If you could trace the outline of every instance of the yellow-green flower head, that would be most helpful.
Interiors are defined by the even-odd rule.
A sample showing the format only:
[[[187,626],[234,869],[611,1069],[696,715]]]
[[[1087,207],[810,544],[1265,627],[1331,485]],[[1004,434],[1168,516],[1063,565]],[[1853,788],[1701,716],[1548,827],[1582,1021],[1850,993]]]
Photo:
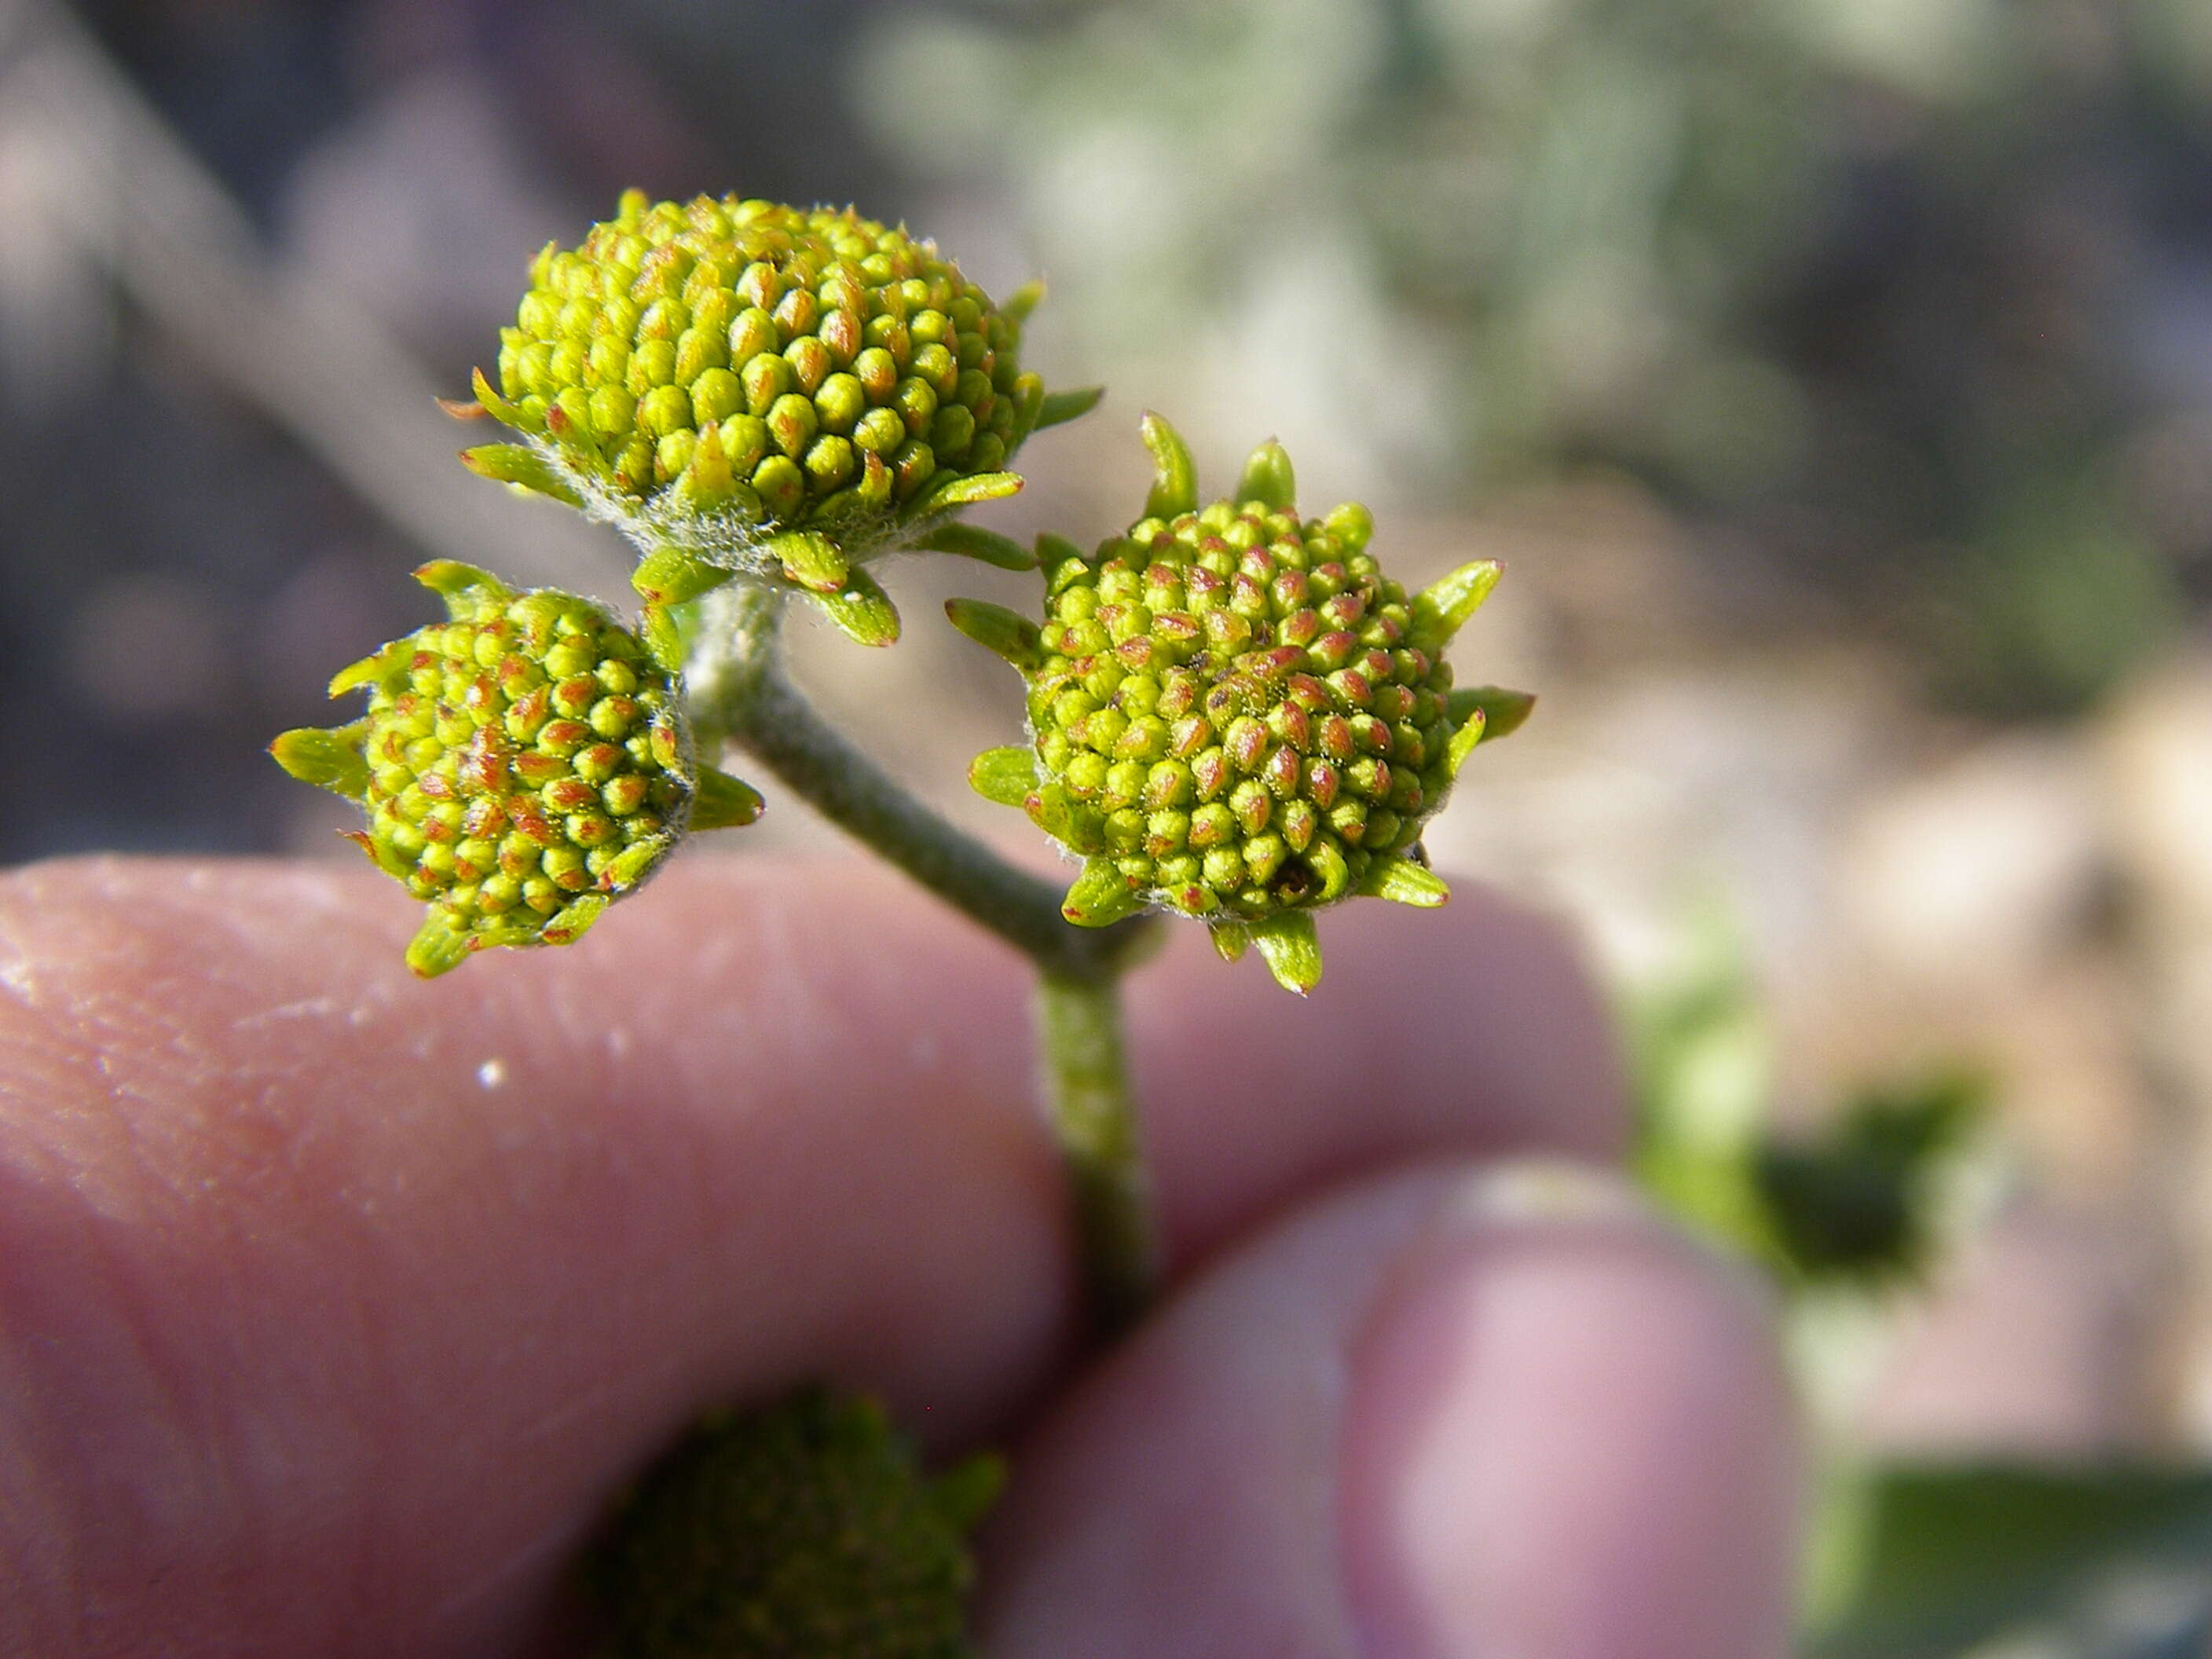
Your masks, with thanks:
[[[1032,429],[1089,408],[1095,392],[1047,400],[1040,380],[1018,363],[1021,319],[1041,290],[1026,289],[1001,307],[930,243],[846,210],[803,209],[736,197],[653,203],[635,191],[574,250],[550,245],[537,258],[514,325],[502,330],[496,392],[478,375],[477,402],[540,446],[491,446],[466,454],[476,470],[597,509],[656,549],[678,549],[720,569],[770,577],[830,597],[846,587],[851,565],[966,503],[1012,493],[1022,481],[1003,469]]]
[[[986,793],[1013,801],[1086,865],[1066,902],[1070,921],[1099,926],[1152,906],[1207,921],[1226,954],[1258,941],[1285,981],[1304,990],[1319,975],[1310,912],[1361,893],[1433,906],[1447,895],[1419,853],[1422,825],[1443,804],[1464,757],[1482,734],[1499,695],[1455,696],[1444,647],[1497,580],[1498,565],[1478,562],[1410,597],[1368,551],[1372,520],[1357,504],[1301,521],[1288,458],[1272,442],[1254,453],[1237,494],[1200,508],[1187,450],[1165,422],[1147,416],[1146,435],[1161,468],[1146,518],[1087,555],[1063,544],[1047,561],[1048,599],[1042,628],[959,600],[953,618],[971,633],[1007,644],[1028,678],[1031,750],[990,750],[972,775]]]
[[[712,1419],[664,1458],[626,1498],[592,1563],[612,1656],[630,1659],[969,1659],[965,1608],[974,1577],[967,1535],[994,1499],[1003,1475],[997,1460],[981,1456],[931,1480],[875,1401],[810,1389],[767,1411]]]
[[[301,728],[279,737],[271,753],[292,775],[363,802],[368,827],[350,834],[373,860],[431,908],[407,956],[416,973],[434,976],[485,947],[570,943],[653,872],[689,829],[750,822],[761,801],[747,786],[697,764],[682,707],[681,685],[653,661],[642,641],[591,601],[552,591],[517,593],[480,569],[444,560],[421,568],[416,577],[446,599],[450,619],[405,636],[335,677],[331,694],[365,690],[370,702],[363,717],[337,729]]]

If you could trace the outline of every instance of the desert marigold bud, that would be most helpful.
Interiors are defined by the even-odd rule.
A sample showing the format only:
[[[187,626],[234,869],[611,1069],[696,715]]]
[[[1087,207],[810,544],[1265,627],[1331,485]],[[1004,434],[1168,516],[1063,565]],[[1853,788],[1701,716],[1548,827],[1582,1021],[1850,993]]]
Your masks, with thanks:
[[[483,571],[450,561],[422,566],[416,577],[446,599],[450,619],[413,633],[339,673],[330,691],[367,690],[368,713],[344,727],[295,729],[276,739],[270,752],[292,775],[363,802],[368,828],[350,834],[372,860],[431,908],[408,953],[409,964],[425,977],[444,972],[482,948],[573,942],[612,901],[640,886],[689,830],[750,823],[761,799],[746,785],[696,762],[678,684],[640,641],[591,601],[552,591],[517,593]]]
[[[1148,415],[1144,428],[1158,471],[1146,518],[1090,555],[1057,540],[1044,544],[1048,594],[1042,628],[998,607],[953,601],[952,621],[1024,672],[1033,749],[989,751],[970,775],[978,791],[1024,810],[1085,864],[1064,910],[1071,921],[1101,926],[1155,906],[1206,921],[1225,955],[1257,944],[1279,981],[1304,992],[1321,972],[1310,912],[1358,894],[1434,907],[1448,895],[1420,856],[1418,841],[1474,743],[1524,717],[1530,700],[1516,693],[1455,691],[1443,649],[1498,580],[1497,563],[1473,562],[1410,597],[1367,552],[1372,521],[1356,504],[1301,521],[1288,457],[1272,441],[1254,453],[1236,495],[1200,508],[1188,449],[1167,422]]]
[[[655,549],[677,550],[722,570],[782,581],[820,597],[831,617],[873,644],[884,642],[883,601],[851,568],[876,549],[909,544],[945,514],[1021,487],[1006,466],[1031,431],[1087,410],[1096,392],[1050,397],[1018,363],[1021,319],[1041,290],[1025,289],[1000,307],[928,243],[846,210],[801,209],[736,197],[653,203],[635,191],[574,250],[550,245],[537,258],[514,325],[502,331],[496,389],[479,373],[477,404],[537,441],[538,446],[492,445],[464,454],[477,471],[576,504],[596,504]]]
[[[809,1389],[776,1408],[708,1421],[650,1471],[623,1504],[595,1560],[594,1582],[611,1628],[611,1652],[625,1659],[782,1659],[802,1655],[867,1656],[867,1659],[966,1659],[965,1612],[972,1571],[966,1535],[995,1498],[1001,1475],[996,1460],[979,1457],[938,1480],[927,1479],[873,1401]]]

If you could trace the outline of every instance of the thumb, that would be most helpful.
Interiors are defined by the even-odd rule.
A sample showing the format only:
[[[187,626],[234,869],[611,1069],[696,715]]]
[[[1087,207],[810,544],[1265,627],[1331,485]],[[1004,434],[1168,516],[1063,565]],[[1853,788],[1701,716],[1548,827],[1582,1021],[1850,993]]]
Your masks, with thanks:
[[[1787,1649],[1797,1467],[1790,1409],[1758,1291],[1741,1277],[1652,1218],[1607,1177],[1556,1164],[1472,1174],[1462,1167],[1399,1173],[1321,1203],[1279,1224],[1200,1279],[1055,1410],[1017,1457],[1015,1486],[987,1541],[985,1635],[993,1659],[1070,1655],[1155,1659],[1753,1659]]]

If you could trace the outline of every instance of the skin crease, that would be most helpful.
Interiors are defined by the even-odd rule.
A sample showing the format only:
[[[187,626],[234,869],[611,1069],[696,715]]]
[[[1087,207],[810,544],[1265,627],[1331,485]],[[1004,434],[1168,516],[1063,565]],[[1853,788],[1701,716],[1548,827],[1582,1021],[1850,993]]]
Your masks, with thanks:
[[[1066,1517],[1142,1516],[1166,1446],[1200,1445],[1239,1408],[1224,1377],[1350,1366],[1322,1437],[1403,1465],[1407,1435],[1460,1445],[1484,1386],[1526,1415],[1528,1388],[1492,1377],[1469,1394],[1382,1309],[1423,1302],[1419,1256],[1476,1161],[1539,1153],[1602,1164],[1622,1143],[1621,1087],[1596,1002],[1553,929],[1475,887],[1435,916],[1361,902],[1325,919],[1328,979],[1302,1008],[1251,963],[1224,969],[1192,927],[1130,988],[1133,1059],[1180,1289],[1161,1316],[1101,1364],[1076,1368],[1059,1172],[1031,1103],[1024,966],[994,941],[870,865],[691,859],[572,949],[501,953],[425,986],[399,963],[414,911],[376,875],[319,866],[106,860],[38,866],[0,879],[0,1655],[474,1655],[573,1651],[564,1565],[619,1484],[702,1409],[821,1376],[876,1390],[933,1449],[1016,1435],[1016,1481],[986,1551],[993,1652],[1146,1653],[1087,1612],[1103,1594]],[[1613,1391],[1659,1431],[1710,1438],[1717,1470],[1763,1494],[1786,1486],[1787,1408],[1740,1285],[1645,1220],[1609,1244],[1632,1268],[1662,1250],[1681,1317],[1579,1334],[1581,1359],[1614,1376],[1685,1378],[1672,1395]],[[1249,1555],[1327,1581],[1311,1630],[1267,1654],[1466,1651],[1428,1584],[1458,1583],[1449,1527],[1419,1560],[1372,1541],[1408,1513],[1451,1509],[1449,1481],[1345,1470],[1346,1533]],[[1603,1511],[1612,1571],[1638,1571],[1617,1514],[1644,1500],[1599,1470],[1578,1477],[1576,1504]],[[1508,1567],[1468,1543],[1482,1573],[1560,1571],[1581,1534],[1563,1514],[1550,1559]],[[1784,1610],[1784,1553],[1770,1544],[1741,1597]],[[1336,1273],[1317,1324],[1254,1317]],[[1542,1296],[1542,1230],[1522,1247],[1508,1312]],[[1348,1270],[1303,1242],[1350,1205]],[[1571,1607],[1513,1655],[1577,1652]],[[1708,1655],[1781,1650],[1772,1612]],[[1679,1543],[1653,1558],[1696,1594],[1704,1558]],[[1336,1512],[1340,1473],[1324,1458],[1307,1510]],[[1387,1432],[1392,1388],[1422,1401],[1411,1427]],[[1386,1394],[1352,1409],[1370,1349]],[[1762,1495],[1756,1523],[1787,1539]],[[1629,1433],[1621,1479],[1641,1477]]]

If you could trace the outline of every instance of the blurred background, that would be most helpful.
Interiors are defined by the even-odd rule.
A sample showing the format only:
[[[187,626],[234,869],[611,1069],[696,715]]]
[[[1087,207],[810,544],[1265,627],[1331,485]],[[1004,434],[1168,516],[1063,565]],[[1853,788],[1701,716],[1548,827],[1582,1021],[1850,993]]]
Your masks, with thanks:
[[[1462,676],[1539,690],[1530,730],[1480,758],[1429,844],[1443,868],[1487,873],[1571,917],[1620,997],[1644,1094],[1646,1174],[1680,1206],[1777,1265],[1833,1474],[1815,1595],[1828,1653],[2203,1654],[2212,1620],[2212,5],[2203,0],[0,0],[0,860],[101,849],[338,853],[339,812],[265,761],[270,733],[323,718],[329,673],[430,614],[407,570],[440,554],[617,597],[627,562],[608,535],[467,476],[432,401],[490,359],[537,247],[577,239],[626,186],[849,203],[934,236],[993,292],[1047,278],[1024,357],[1054,385],[1109,384],[1103,412],[1025,451],[1030,489],[986,521],[1093,540],[1136,515],[1148,471],[1133,422],[1158,406],[1189,433],[1211,487],[1265,435],[1290,446],[1310,511],[1356,495],[1377,509],[1380,550],[1410,584],[1474,556],[1505,558],[1508,579],[1457,649]],[[1020,579],[916,561],[891,573],[910,631],[885,653],[802,629],[801,674],[896,770],[980,827],[962,766],[1019,721],[1011,677],[927,617],[955,589],[1019,602]],[[818,833],[783,799],[748,848]]]

